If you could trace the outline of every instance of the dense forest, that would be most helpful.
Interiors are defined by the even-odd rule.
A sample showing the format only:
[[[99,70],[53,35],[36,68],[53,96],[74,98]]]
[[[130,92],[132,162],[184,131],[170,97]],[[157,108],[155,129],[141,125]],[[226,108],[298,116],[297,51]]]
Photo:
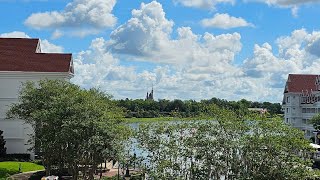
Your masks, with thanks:
[[[214,104],[222,108],[232,110],[234,111],[247,112],[249,108],[265,108],[270,115],[282,114],[281,107],[280,103],[260,102],[254,102],[243,99],[238,101],[228,101],[223,99],[215,98],[211,98],[213,99],[197,101],[193,100],[184,100],[184,101],[177,99],[173,100],[159,99],[158,101],[138,99],[133,100],[131,99],[120,100],[116,100],[116,103],[121,107],[127,110],[126,117],[148,118],[155,117],[196,117],[200,116],[203,111],[204,107],[208,105]]]

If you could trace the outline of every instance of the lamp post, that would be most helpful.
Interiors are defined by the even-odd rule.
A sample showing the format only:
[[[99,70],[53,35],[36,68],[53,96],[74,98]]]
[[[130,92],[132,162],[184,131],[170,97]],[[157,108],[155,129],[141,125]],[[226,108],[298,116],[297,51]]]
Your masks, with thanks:
[[[136,153],[134,153],[133,157],[134,167],[134,171],[135,169],[135,165],[136,157]]]
[[[130,176],[128,164],[126,168],[126,174],[125,172],[124,179],[126,180],[130,180],[131,174]]]
[[[120,180],[120,164],[119,163],[120,163],[118,159],[118,172],[117,180]]]
[[[123,179],[128,180],[130,180],[131,176],[129,170],[129,163],[131,163],[131,161],[129,156],[129,152],[128,150],[128,155],[126,159],[127,163],[126,161],[126,172],[123,178]]]

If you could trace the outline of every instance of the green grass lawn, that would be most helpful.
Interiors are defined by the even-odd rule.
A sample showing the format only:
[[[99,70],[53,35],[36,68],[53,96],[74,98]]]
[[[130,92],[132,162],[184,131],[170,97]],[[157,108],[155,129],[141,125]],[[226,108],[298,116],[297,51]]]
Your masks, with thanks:
[[[14,162],[8,161],[6,162],[0,162],[0,179],[3,178],[7,177],[7,176],[19,173],[19,164],[21,164],[21,172],[35,171],[38,170],[44,170],[44,168],[43,166],[28,162]]]

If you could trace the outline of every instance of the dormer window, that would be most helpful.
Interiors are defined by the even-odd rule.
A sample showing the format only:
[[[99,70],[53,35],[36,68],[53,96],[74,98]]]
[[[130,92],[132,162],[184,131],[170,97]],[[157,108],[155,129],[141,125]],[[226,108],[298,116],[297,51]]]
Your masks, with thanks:
[[[36,48],[36,52],[34,53],[41,53],[41,46],[40,41],[39,41]]]
[[[317,76],[316,79],[315,84],[317,88],[318,91],[320,91],[320,76]]]
[[[74,73],[73,59],[71,59],[69,68],[69,72]]]

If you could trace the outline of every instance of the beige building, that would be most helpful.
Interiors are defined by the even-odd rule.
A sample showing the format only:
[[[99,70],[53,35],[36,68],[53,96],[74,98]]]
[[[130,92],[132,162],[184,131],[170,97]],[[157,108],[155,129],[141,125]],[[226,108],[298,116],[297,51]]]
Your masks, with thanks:
[[[305,133],[305,137],[309,138],[314,136],[314,129],[310,121],[311,118],[318,113],[320,113],[320,75],[298,74],[289,74],[285,87],[283,100],[282,105],[285,114],[284,119],[285,123],[287,123],[296,128],[303,130]]]
[[[4,138],[6,142],[7,152],[8,154],[15,153],[30,153],[32,158],[34,157],[34,153],[27,151],[30,146],[28,143],[29,135],[34,133],[32,127],[24,122],[25,121],[20,119],[10,120],[6,119],[6,112],[11,104],[18,101],[18,94],[22,83],[28,81],[38,81],[42,79],[56,79],[69,80],[73,75],[73,69],[72,54],[45,53],[41,53],[41,49],[39,39],[15,38],[0,38],[0,129],[4,131]]]

